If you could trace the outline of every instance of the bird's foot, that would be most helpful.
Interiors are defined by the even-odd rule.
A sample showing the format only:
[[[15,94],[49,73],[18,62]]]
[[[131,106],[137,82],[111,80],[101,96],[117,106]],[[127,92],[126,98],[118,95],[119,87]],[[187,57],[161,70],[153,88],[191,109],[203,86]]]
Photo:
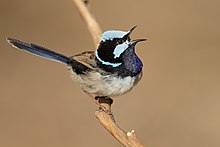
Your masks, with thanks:
[[[105,106],[111,106],[112,102],[113,104],[113,99],[110,98],[106,96],[96,96],[95,99],[96,100],[98,105],[101,110],[107,113],[112,116],[114,115],[112,113],[110,108],[111,107],[107,108],[103,105],[101,104],[108,104]]]

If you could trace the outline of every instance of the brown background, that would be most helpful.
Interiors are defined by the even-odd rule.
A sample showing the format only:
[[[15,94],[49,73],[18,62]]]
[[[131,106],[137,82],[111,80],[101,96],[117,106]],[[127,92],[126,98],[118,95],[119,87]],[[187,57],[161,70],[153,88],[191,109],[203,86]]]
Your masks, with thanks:
[[[136,38],[148,38],[148,41],[137,46],[137,52],[144,63],[144,78],[129,94],[116,98],[113,106],[113,110],[118,123],[127,131],[134,129],[141,140],[146,146],[153,147],[220,147],[220,141],[220,14],[220,2],[216,0],[187,0],[183,1],[173,0],[141,0],[137,1],[127,0],[113,0],[109,1],[93,0],[91,6],[93,13],[104,30],[113,29],[127,30],[135,25],[139,25],[131,37]],[[6,37],[12,37],[39,44],[70,56],[86,50],[94,50],[93,44],[85,25],[71,0],[0,0],[0,122],[0,147],[57,147],[90,146],[109,147],[122,146],[102,128],[94,116],[95,105],[80,89],[76,83],[72,82],[65,66],[17,50],[8,45],[5,40]]]

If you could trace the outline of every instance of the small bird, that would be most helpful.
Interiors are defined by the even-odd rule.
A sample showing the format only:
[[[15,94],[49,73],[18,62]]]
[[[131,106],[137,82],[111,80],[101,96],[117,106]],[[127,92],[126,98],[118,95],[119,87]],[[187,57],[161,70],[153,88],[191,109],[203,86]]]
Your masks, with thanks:
[[[16,39],[7,38],[7,40],[12,46],[21,50],[26,51],[35,55],[48,59],[62,63],[67,65],[68,69],[71,73],[72,77],[80,86],[83,91],[90,94],[94,95],[98,97],[113,97],[121,95],[126,93],[132,89],[140,80],[142,76],[142,69],[143,65],[141,61],[135,52],[135,45],[139,42],[147,40],[145,39],[141,39],[131,40],[130,36],[132,32],[136,26],[128,31],[111,30],[103,32],[97,51],[86,51],[80,54],[69,57],[66,56],[35,44],[22,42]]]

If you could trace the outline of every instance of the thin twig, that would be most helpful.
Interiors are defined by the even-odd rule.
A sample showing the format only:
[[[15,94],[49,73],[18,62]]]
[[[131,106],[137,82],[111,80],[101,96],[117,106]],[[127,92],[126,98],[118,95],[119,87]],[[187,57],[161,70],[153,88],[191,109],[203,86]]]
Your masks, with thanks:
[[[101,35],[102,32],[100,27],[96,20],[94,18],[89,11],[86,5],[88,4],[86,4],[81,0],[72,0],[74,1],[76,6],[77,6],[78,10],[80,13],[80,14],[86,23],[91,36],[92,36],[94,43],[95,47],[97,47],[99,43]],[[88,1],[85,3],[87,3],[90,1],[86,0]]]
[[[127,147],[143,147],[143,144],[141,144],[133,130],[127,133],[123,130],[117,125],[113,116],[111,112],[111,106],[112,102],[109,97],[109,100],[105,100],[103,101],[95,99],[95,96],[92,96],[90,93],[89,96],[90,98],[91,96],[99,108],[95,113],[96,117],[105,129],[115,138],[122,144]],[[99,25],[89,11],[87,5],[89,1],[87,0],[86,3],[81,0],[73,0],[80,13],[82,17],[86,23],[90,34],[92,37],[96,48],[98,45],[100,40],[101,34],[101,29]]]

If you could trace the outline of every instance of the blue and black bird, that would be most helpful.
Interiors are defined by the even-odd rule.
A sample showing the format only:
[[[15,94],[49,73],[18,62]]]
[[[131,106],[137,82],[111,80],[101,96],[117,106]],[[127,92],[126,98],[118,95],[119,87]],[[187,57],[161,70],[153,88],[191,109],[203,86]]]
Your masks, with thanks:
[[[135,52],[135,46],[138,42],[147,40],[145,39],[141,39],[131,40],[130,36],[135,27],[134,27],[128,31],[111,30],[103,32],[97,51],[88,51],[69,57],[66,56],[35,44],[30,43],[26,43],[15,39],[8,38],[7,41],[13,46],[21,50],[26,51],[35,55],[42,57],[65,64],[68,68],[71,73],[73,79],[80,84],[80,86],[84,92],[100,97],[112,97],[121,95],[126,93],[132,89],[140,80],[142,76],[142,69],[143,65],[141,61]]]

